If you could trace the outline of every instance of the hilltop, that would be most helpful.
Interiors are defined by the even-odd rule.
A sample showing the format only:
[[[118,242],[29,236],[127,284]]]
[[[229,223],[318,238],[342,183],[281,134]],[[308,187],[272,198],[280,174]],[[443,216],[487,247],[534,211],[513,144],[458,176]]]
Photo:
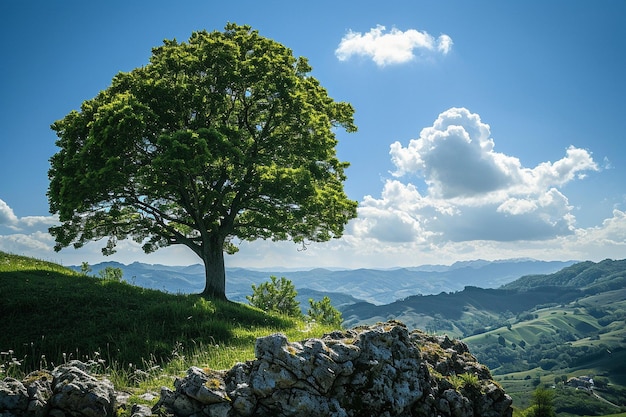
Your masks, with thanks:
[[[107,365],[118,369],[149,368],[154,365],[162,366],[174,360],[192,360],[196,354],[196,362],[219,368],[231,366],[234,362],[253,358],[253,342],[257,337],[280,331],[297,340],[307,336],[318,336],[331,329],[320,326],[312,326],[302,321],[268,314],[250,306],[238,303],[207,300],[197,295],[167,293],[135,286],[123,281],[117,282],[84,275],[56,264],[0,252],[0,315],[3,321],[0,337],[0,363],[5,371],[28,372],[43,366],[57,365],[71,359],[88,359],[103,360]]]

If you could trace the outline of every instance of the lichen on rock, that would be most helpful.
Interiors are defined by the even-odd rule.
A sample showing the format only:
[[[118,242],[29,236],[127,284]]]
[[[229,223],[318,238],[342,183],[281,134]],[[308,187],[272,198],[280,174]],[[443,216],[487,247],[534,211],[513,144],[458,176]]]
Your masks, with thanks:
[[[419,331],[410,332],[401,322],[391,321],[344,331],[337,331],[320,338],[291,343],[282,333],[257,339],[255,351],[256,360],[236,364],[232,369],[210,375],[197,368],[191,368],[186,377],[175,383],[175,391],[164,388],[160,400],[154,408],[182,417],[195,416],[229,416],[233,417],[266,416],[326,416],[341,417],[364,416],[416,416],[433,415],[457,417],[510,417],[512,400],[493,380],[488,369],[477,361],[464,343],[441,336],[431,336]],[[219,382],[209,384],[220,388],[209,395],[197,395],[198,390],[186,387],[205,387],[210,380],[217,378]]]

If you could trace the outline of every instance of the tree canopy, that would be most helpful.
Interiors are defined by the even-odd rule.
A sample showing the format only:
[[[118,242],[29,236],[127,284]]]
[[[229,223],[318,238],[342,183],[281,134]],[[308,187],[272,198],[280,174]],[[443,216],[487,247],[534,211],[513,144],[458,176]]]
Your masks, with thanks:
[[[88,242],[106,238],[103,254],[112,254],[119,239],[133,238],[147,253],[174,244],[186,245],[204,261],[206,272],[205,295],[225,298],[224,252],[236,253],[236,242],[263,239],[321,242],[341,236],[348,221],[356,216],[356,202],[348,199],[343,189],[347,164],[336,157],[336,127],[355,132],[352,105],[334,101],[312,75],[307,58],[295,58],[290,49],[275,41],[261,36],[248,26],[228,24],[223,32],[194,31],[187,43],[166,39],[162,46],[153,48],[150,62],[143,67],[117,74],[109,87],[51,126],[58,136],[57,145],[60,149],[51,159],[48,195],[50,211],[58,214],[61,224],[49,229],[56,241],[56,251],[68,246],[80,247]]]

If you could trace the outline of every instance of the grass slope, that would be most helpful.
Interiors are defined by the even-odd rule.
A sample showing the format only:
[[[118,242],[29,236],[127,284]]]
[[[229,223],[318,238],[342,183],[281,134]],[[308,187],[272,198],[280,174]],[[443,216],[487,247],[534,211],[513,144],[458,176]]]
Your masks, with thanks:
[[[183,370],[190,364],[218,369],[230,368],[235,362],[252,359],[255,338],[281,331],[293,340],[319,336],[330,329],[319,326],[309,326],[302,321],[270,315],[249,306],[237,303],[208,300],[196,295],[175,295],[133,286],[123,282],[116,282],[85,276],[55,264],[0,252],[0,314],[3,329],[0,333],[0,377],[11,374],[18,376],[33,370],[57,365],[71,359],[102,359],[109,369],[128,369],[159,367],[184,359]]]

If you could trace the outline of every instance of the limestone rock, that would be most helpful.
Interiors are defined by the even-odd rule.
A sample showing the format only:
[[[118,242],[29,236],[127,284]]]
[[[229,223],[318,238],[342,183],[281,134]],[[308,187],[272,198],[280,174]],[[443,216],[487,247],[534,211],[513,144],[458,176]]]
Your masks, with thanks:
[[[19,381],[13,378],[6,378],[2,381],[0,381],[0,414],[9,413],[14,415],[18,415],[24,413],[28,407],[29,401],[28,393],[26,387]]]
[[[464,343],[444,337],[430,336],[418,331],[411,332],[401,323],[393,321],[329,334],[320,339],[310,339],[300,342],[289,342],[284,334],[276,334],[258,339],[255,348],[256,360],[237,364],[227,372],[209,372],[197,368],[189,368],[186,377],[175,382],[175,391],[163,388],[159,402],[154,408],[180,417],[317,416],[350,417],[363,416],[411,416],[434,415],[456,417],[508,417],[512,415],[511,398],[494,382],[488,369],[476,361]]]
[[[73,361],[56,368],[50,373],[43,371],[34,372],[26,376],[23,381],[18,381],[12,378],[6,378],[0,382],[0,415],[7,417],[11,416],[46,417],[109,417],[115,415],[115,393],[112,383],[105,379],[98,379],[89,373],[89,365],[78,361]]]
[[[173,389],[162,387],[158,403],[151,409],[147,406],[135,405],[131,407],[131,417],[147,417],[154,415],[184,417],[286,417],[290,416],[335,417],[399,417],[420,416],[463,417],[512,417],[511,399],[493,380],[488,368],[478,363],[465,344],[444,336],[431,336],[419,331],[410,332],[402,323],[393,321],[344,331],[336,331],[318,339],[291,342],[280,333],[257,339],[255,350],[256,360],[237,364],[228,371],[215,371],[191,366],[184,377],[175,380]],[[56,368],[50,373],[42,371],[31,374],[21,381],[11,378],[0,381],[0,417],[111,417],[115,415],[117,398],[124,398],[106,378],[97,378],[90,373],[90,365],[76,360]]]
[[[61,413],[66,416],[106,417],[115,415],[115,409],[116,399],[113,384],[107,379],[100,380],[88,373],[88,365],[79,361],[72,361],[67,364],[57,367],[52,373],[53,378],[52,385],[52,395],[48,403],[55,415]]]

